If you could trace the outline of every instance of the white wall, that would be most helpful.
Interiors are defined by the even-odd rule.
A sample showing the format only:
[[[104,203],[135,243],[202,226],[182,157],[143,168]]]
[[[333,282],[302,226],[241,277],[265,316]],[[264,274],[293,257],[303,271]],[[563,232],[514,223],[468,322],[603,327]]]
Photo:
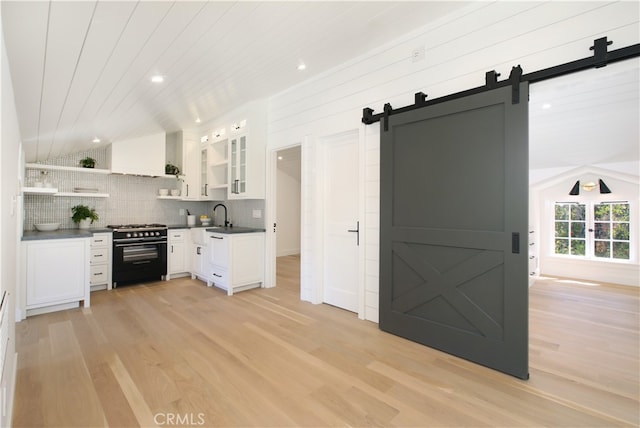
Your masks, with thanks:
[[[4,319],[2,328],[8,332],[8,339],[5,350],[6,354],[0,382],[0,426],[6,427],[11,425],[11,419],[15,386],[15,375],[17,368],[17,356],[15,352],[15,308],[17,295],[15,286],[18,282],[17,263],[17,256],[19,245],[18,227],[21,222],[19,213],[20,203],[18,193],[19,185],[20,141],[21,141],[9,68],[5,48],[4,37],[2,41],[0,64],[0,90],[1,106],[0,129],[0,196],[0,295],[6,290],[8,295],[8,310]],[[2,34],[0,15],[0,35]],[[5,343],[1,343],[1,347],[5,348]]]
[[[537,247],[540,264],[540,275],[564,277],[635,286],[640,286],[640,231],[637,226],[640,222],[639,210],[640,206],[639,196],[640,192],[639,177],[594,167],[581,167],[541,182],[531,188],[530,195],[530,216],[534,229],[538,231],[539,246]],[[630,224],[631,228],[630,261],[620,261],[582,260],[566,256],[554,255],[554,202],[604,202],[608,201],[629,201],[631,208]],[[598,179],[603,179],[612,192],[611,194],[600,194],[597,188],[590,193],[581,189],[580,195],[574,196],[567,195],[577,180],[583,184],[590,181],[598,184]]]
[[[291,168],[283,168],[280,163],[277,169],[277,230],[276,253],[278,257],[300,253],[300,241],[301,237],[300,230],[301,200],[301,180],[299,172],[299,168],[292,171]]]
[[[268,145],[271,149],[288,146],[303,140],[303,155],[307,155],[303,168],[314,168],[317,164],[315,141],[317,137],[358,129],[366,142],[365,200],[368,207],[363,226],[366,231],[364,242],[366,249],[365,318],[377,322],[378,303],[377,250],[377,218],[379,145],[375,127],[365,127],[360,124],[363,107],[372,107],[379,113],[387,101],[397,108],[414,103],[414,93],[422,91],[432,98],[483,85],[485,72],[491,70],[501,73],[501,79],[507,78],[512,66],[521,65],[525,73],[542,69],[591,55],[589,48],[598,37],[606,36],[614,42],[611,49],[638,43],[638,2],[597,3],[590,2],[478,2],[350,61],[269,99]],[[322,201],[314,201],[314,196],[307,193],[315,188],[313,172],[303,170],[303,195],[311,195],[303,202],[302,283],[302,299],[310,300],[318,279],[314,265],[319,253],[317,235],[318,221],[313,208]],[[410,53],[418,46],[426,46],[426,59],[413,63]]]

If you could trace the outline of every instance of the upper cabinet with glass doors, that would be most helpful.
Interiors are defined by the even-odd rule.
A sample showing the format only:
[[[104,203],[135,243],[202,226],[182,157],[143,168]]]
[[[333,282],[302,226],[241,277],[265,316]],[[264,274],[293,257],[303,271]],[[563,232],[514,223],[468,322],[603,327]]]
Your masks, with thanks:
[[[220,200],[219,196],[208,197],[211,191],[217,190],[219,195],[221,188],[225,193],[226,199],[265,199],[265,174],[267,125],[266,102],[262,100],[249,103],[226,116],[212,126],[211,137],[207,145],[201,147],[201,170],[202,199]]]
[[[230,198],[236,197],[240,197],[246,194],[247,190],[247,143],[246,134],[232,138],[230,142],[231,163],[230,170],[230,188],[229,192]]]
[[[256,135],[251,127],[249,123],[246,130],[242,130],[236,135],[230,136],[229,141],[229,178],[228,199],[264,199],[265,195],[265,163],[266,159],[265,155],[266,145],[265,147],[266,132],[262,135]]]

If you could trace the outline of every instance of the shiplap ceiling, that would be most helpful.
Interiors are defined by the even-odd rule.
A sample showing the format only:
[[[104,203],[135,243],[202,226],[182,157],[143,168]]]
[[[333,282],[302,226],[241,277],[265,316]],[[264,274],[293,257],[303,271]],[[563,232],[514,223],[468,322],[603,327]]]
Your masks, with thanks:
[[[101,138],[101,144],[162,131],[170,132],[194,127],[196,118],[206,121],[254,99],[267,97],[468,4],[464,2],[427,1],[283,2],[111,1],[1,1],[2,20],[20,127],[27,161],[33,162],[95,147],[94,137]],[[163,85],[151,84],[150,77],[156,74],[166,76]],[[303,73],[296,69],[302,60],[308,68]]]
[[[1,0],[3,28],[26,161],[33,162],[105,145],[113,141],[155,133],[195,127],[197,116],[204,122],[256,98],[265,98],[469,4],[462,1],[323,1],[207,2],[185,1],[9,1]],[[636,59],[535,84],[531,87],[530,161],[531,169],[558,168],[594,164],[639,163],[639,71],[640,60]],[[166,76],[163,85],[152,84],[149,79],[155,74]],[[302,73],[296,69],[301,60],[308,65]],[[96,137],[102,140],[98,146],[90,141]]]
[[[619,171],[639,176],[638,165],[640,158],[640,59],[636,58],[611,64],[603,68],[587,70],[532,84],[529,109],[530,169],[560,168],[596,165],[610,169],[624,169]]]

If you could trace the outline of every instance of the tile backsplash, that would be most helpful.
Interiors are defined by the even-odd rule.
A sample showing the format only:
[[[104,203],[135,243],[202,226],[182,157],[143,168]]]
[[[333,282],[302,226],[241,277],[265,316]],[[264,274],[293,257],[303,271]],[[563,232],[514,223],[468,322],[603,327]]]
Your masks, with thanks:
[[[107,193],[109,197],[60,196],[24,194],[24,230],[34,230],[34,224],[60,222],[62,228],[77,228],[71,219],[71,207],[81,203],[95,209],[99,217],[92,227],[104,227],[111,224],[156,223],[171,225],[186,224],[186,215],[180,215],[180,209],[185,209],[198,217],[203,214],[213,217],[213,208],[218,201],[197,202],[174,200],[158,199],[159,189],[163,188],[170,189],[179,188],[179,184],[174,177],[145,177],[126,175],[86,173],[82,172],[50,170],[43,174],[37,169],[26,169],[24,181],[26,186],[31,186],[36,181],[48,180],[52,187],[57,187],[59,192],[73,192],[74,188],[82,188],[97,189],[97,193]],[[239,200],[237,201],[221,201],[228,207],[228,215],[235,226],[264,227],[264,200]],[[49,165],[78,166],[79,159],[89,156],[97,160],[96,168],[105,167],[106,149],[79,153],[48,162]],[[253,218],[253,210],[261,211],[261,218]],[[218,215],[222,216],[223,210],[218,208]],[[215,224],[220,223],[224,220],[216,219]]]

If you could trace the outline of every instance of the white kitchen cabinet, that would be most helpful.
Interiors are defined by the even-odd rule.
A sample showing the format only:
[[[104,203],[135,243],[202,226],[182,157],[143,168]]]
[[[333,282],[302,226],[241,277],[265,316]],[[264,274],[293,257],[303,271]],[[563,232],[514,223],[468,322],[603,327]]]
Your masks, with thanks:
[[[208,258],[208,247],[202,244],[192,243],[191,246],[191,275],[192,279],[198,278],[204,280],[210,286],[210,272]]]
[[[89,261],[90,279],[90,285],[92,291],[104,289],[112,289],[111,273],[112,271],[112,233],[95,233],[90,240],[90,257]]]
[[[166,138],[165,133],[160,133],[133,139],[113,142],[108,149],[108,159],[109,163],[108,168],[114,173],[128,174],[150,176],[165,176],[166,146]]]
[[[166,279],[169,280],[173,277],[180,276],[187,276],[191,270],[188,261],[188,256],[187,249],[190,243],[188,237],[189,233],[188,229],[173,229],[168,231],[167,255],[168,265]]]
[[[228,199],[263,199],[265,194],[265,147],[261,144],[255,143],[250,138],[250,134],[245,133],[229,138],[229,164],[228,168],[229,178],[229,182]]]
[[[223,139],[225,140],[216,141],[209,143],[208,148],[209,157],[208,170],[208,174],[210,182],[210,188],[213,190],[220,189],[223,197],[217,199],[225,199],[227,192],[229,178],[228,173],[229,158],[228,139]]]
[[[230,186],[230,198],[241,197],[245,195],[247,191],[247,139],[246,135],[240,135],[230,139],[229,147],[230,155],[230,176],[229,180]]]
[[[22,268],[26,298],[26,316],[76,307],[83,301],[84,307],[90,307],[90,288],[89,269],[90,247],[89,238],[72,238],[68,239],[35,240],[23,242]]]
[[[192,228],[190,231],[191,242],[190,246],[191,250],[190,260],[191,266],[191,278],[194,279],[198,278],[206,282],[209,287],[210,285],[210,269],[209,256],[208,235],[205,228]]]
[[[183,135],[183,169],[181,197],[185,200],[200,200],[200,155],[199,144],[195,138],[185,133]]]
[[[233,234],[209,233],[210,240],[209,249],[211,272],[209,277],[212,284],[227,291],[229,297],[235,292],[260,287],[264,281],[264,232],[256,233],[241,233]]]
[[[202,145],[200,151],[200,200],[222,200],[226,199],[227,193],[227,166],[228,162],[227,155],[228,151],[227,146],[227,140],[209,143],[208,141]]]

